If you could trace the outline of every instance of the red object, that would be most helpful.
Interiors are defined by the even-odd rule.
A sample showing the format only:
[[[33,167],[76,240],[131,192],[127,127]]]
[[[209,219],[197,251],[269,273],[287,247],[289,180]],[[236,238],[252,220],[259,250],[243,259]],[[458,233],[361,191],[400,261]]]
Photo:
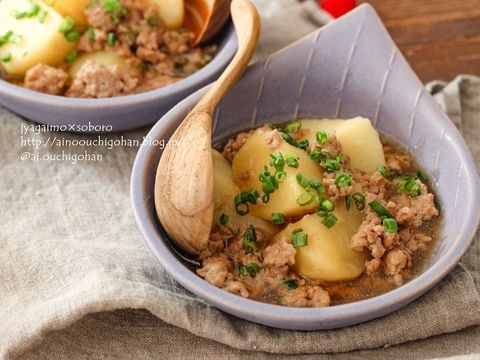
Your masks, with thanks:
[[[324,10],[330,14],[335,18],[337,18],[345,14],[356,7],[356,0],[318,0],[320,7]]]

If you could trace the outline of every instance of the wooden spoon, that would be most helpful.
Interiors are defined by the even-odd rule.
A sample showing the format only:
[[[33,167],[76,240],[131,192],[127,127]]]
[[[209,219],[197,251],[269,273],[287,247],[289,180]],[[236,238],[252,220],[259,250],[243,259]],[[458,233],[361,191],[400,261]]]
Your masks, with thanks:
[[[230,16],[230,4],[231,0],[185,0],[185,24],[196,36],[192,42],[192,46],[196,46],[209,40],[219,32]]]
[[[231,4],[231,12],[238,39],[238,51],[224,72],[188,115],[172,136],[162,155],[157,170],[155,188],[155,204],[158,217],[165,230],[175,243],[188,252],[196,255],[206,249],[213,221],[214,201],[213,169],[211,149],[212,123],[212,114],[223,97],[232,87],[245,70],[255,50],[258,41],[260,26],[259,16],[255,8],[249,0],[233,0]]]

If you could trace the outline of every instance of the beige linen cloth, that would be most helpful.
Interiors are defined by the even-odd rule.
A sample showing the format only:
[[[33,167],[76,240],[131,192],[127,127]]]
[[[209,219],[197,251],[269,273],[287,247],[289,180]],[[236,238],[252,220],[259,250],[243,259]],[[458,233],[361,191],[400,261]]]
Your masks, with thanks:
[[[224,314],[188,292],[173,280],[147,250],[135,225],[129,201],[130,174],[137,148],[122,147],[109,150],[105,147],[37,148],[21,146],[21,126],[30,124],[0,107],[0,359],[145,359],[328,358],[428,358],[437,357],[480,353],[480,243],[478,235],[460,264],[437,286],[412,304],[386,317],[346,329],[311,332],[286,331],[264,327]],[[480,78],[463,76],[448,84],[438,82],[429,85],[429,89],[460,129],[480,166]],[[277,0],[269,7],[268,0],[258,3],[264,19],[264,33],[258,56],[269,52],[314,29],[317,25],[306,19],[302,8],[290,0]],[[82,154],[86,151],[103,155],[103,162],[79,162],[75,164],[65,161],[36,162],[20,160],[20,155],[27,151],[37,154]],[[73,140],[95,138],[81,135],[42,133],[28,137],[44,141],[51,136]],[[139,139],[148,132],[148,128],[122,135],[127,138]],[[118,140],[121,134],[107,136]]]

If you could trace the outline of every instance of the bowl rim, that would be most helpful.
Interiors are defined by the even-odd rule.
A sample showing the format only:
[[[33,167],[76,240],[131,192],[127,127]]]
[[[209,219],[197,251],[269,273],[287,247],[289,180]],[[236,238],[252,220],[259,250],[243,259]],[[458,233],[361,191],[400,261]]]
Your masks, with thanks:
[[[169,274],[185,288],[214,306],[239,317],[267,325],[282,323],[281,328],[299,330],[336,328],[355,324],[383,316],[418,298],[441,280],[455,267],[467,250],[480,224],[480,207],[473,201],[480,197],[479,177],[471,154],[461,135],[445,114],[438,108],[438,117],[427,120],[431,126],[444,129],[451,137],[460,159],[464,165],[465,175],[468,179],[469,188],[463,190],[470,194],[468,202],[464,207],[466,215],[461,228],[451,235],[454,239],[449,247],[439,259],[420,274],[405,284],[386,293],[367,299],[351,303],[322,308],[304,308],[281,306],[243,298],[209,284],[184,265],[174,254],[161,237],[167,237],[157,220],[156,224],[147,220],[152,210],[145,204],[154,197],[145,186],[145,180],[154,174],[147,174],[147,166],[158,149],[145,144],[140,147],[133,165],[130,190],[134,216],[138,227],[147,246]],[[157,139],[172,127],[178,114],[188,110],[208,90],[209,84],[183,100],[162,117],[151,129],[147,137]],[[359,7],[374,10],[370,5],[365,4]],[[304,40],[303,38],[287,47]],[[321,324],[331,324],[325,327]]]
[[[0,78],[0,94],[4,93],[14,97],[25,99],[30,102],[53,106],[60,105],[70,107],[79,107],[93,109],[100,107],[125,107],[162,98],[179,95],[191,88],[198,87],[208,79],[218,69],[226,67],[235,53],[238,45],[235,31],[230,18],[221,31],[224,45],[219,49],[211,61],[205,66],[198,71],[177,82],[152,90],[136,94],[106,98],[93,99],[77,98],[73,98],[57,95],[52,95],[24,88]]]

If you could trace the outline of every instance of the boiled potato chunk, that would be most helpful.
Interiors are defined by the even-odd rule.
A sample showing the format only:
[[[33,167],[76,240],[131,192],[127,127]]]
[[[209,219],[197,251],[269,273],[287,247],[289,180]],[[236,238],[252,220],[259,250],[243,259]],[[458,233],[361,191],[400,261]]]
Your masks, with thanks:
[[[84,9],[90,4],[92,0],[45,0],[45,2],[55,8],[59,13],[65,17],[70,15],[74,20],[77,25],[87,26],[88,22],[84,12]]]
[[[223,214],[227,215],[229,219],[226,225],[232,229],[237,230],[244,224],[252,224],[264,234],[268,240],[274,235],[279,232],[279,228],[268,221],[256,217],[249,213],[245,216],[241,216],[236,213],[234,202],[234,197],[241,191],[234,182],[232,176],[231,164],[217,151],[212,149],[213,168],[214,176],[214,223],[219,223],[220,216]]]
[[[183,26],[185,11],[185,7],[184,0],[151,0],[158,6],[159,10],[159,14],[162,19],[166,25],[170,29],[177,29]]]
[[[11,59],[7,62],[1,62],[2,66],[9,75],[18,76],[23,76],[32,67],[40,63],[51,65],[56,65],[64,61],[67,55],[74,47],[74,43],[68,42],[59,30],[60,26],[64,19],[57,11],[44,3],[40,1],[35,1],[40,7],[48,13],[43,23],[36,17],[17,19],[11,13],[28,11],[33,4],[28,0],[0,0],[0,37],[10,31],[17,36],[18,43],[7,43],[0,48],[0,54],[11,53]]]
[[[302,128],[310,130],[306,137],[311,143],[315,143],[315,135],[317,131],[326,131],[330,133],[334,133],[341,144],[343,152],[350,157],[350,167],[359,169],[369,174],[374,172],[379,165],[385,165],[385,159],[382,145],[378,133],[373,127],[371,123],[368,119],[360,117],[346,120],[331,120],[327,119],[321,120],[302,120]]]
[[[100,51],[92,53],[86,53],[78,57],[76,61],[72,64],[70,68],[69,73],[72,78],[75,78],[82,66],[89,60],[90,60],[98,64],[104,65],[108,67],[118,65],[123,72],[128,73],[128,67],[125,59],[113,51]]]
[[[353,119],[344,121],[342,125],[337,129],[336,134],[344,152],[349,155],[351,167],[356,168],[370,174],[376,171],[378,165],[385,165],[385,158],[382,145],[378,133],[373,127],[370,121],[365,118],[358,117]]]
[[[306,246],[297,247],[295,269],[302,275],[312,280],[333,281],[338,281],[354,279],[364,271],[365,267],[365,261],[369,258],[366,254],[353,251],[350,246],[351,237],[356,233],[362,221],[363,215],[352,207],[348,212],[345,207],[344,201],[338,201],[336,210],[333,213],[338,219],[336,224],[329,229],[321,223],[323,219],[315,214],[306,215],[299,221],[289,225],[272,239],[274,242],[285,236],[290,239],[293,230],[299,228],[303,229],[303,233],[308,235],[308,242]]]
[[[234,180],[241,190],[248,190],[254,187],[262,195],[262,184],[259,179],[259,175],[263,170],[265,165],[269,165],[270,161],[270,154],[274,152],[281,152],[285,158],[289,153],[298,156],[299,168],[293,168],[285,165],[286,178],[270,196],[270,200],[266,203],[259,202],[255,205],[250,205],[250,209],[253,214],[269,221],[272,213],[281,213],[286,216],[295,216],[305,214],[314,210],[317,205],[315,201],[311,204],[307,206],[302,206],[297,203],[297,199],[307,191],[297,183],[296,175],[300,173],[304,175],[308,180],[317,180],[321,181],[323,177],[323,172],[316,162],[310,159],[306,152],[291,145],[282,140],[278,148],[271,150],[266,141],[265,136],[272,130],[264,128],[258,128],[242,147],[234,158],[232,163],[233,175]],[[269,167],[271,173],[276,172],[273,168]]]

